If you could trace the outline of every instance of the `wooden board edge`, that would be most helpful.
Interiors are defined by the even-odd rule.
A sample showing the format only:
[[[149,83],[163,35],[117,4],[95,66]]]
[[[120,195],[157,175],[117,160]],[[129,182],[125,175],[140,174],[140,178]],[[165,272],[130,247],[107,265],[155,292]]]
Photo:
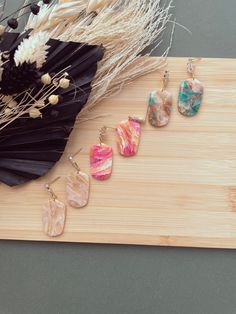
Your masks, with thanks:
[[[197,248],[220,249],[236,249],[236,238],[214,238],[198,237],[164,236],[138,235],[130,234],[114,234],[110,235],[101,233],[76,233],[64,234],[64,236],[56,238],[49,238],[45,236],[43,238],[41,232],[31,232],[31,236],[27,236],[24,231],[22,232],[19,231],[12,236],[10,231],[4,233],[0,232],[0,240],[19,241],[47,242],[58,243],[67,243],[90,244],[99,244],[108,245],[112,244],[117,245],[155,246],[166,247],[176,247]]]

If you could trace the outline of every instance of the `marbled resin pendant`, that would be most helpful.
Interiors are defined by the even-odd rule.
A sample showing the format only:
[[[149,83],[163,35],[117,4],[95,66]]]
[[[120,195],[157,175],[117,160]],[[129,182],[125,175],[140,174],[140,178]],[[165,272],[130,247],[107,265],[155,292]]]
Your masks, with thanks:
[[[119,153],[123,156],[128,157],[134,156],[137,153],[139,145],[141,133],[141,126],[139,122],[131,119],[123,121],[116,127],[117,139],[117,144]]]
[[[51,237],[55,237],[60,235],[63,233],[65,224],[66,216],[66,205],[60,201],[56,199],[49,199],[47,203],[43,208],[43,210],[42,219],[44,232],[49,236]]]
[[[71,175],[67,177],[66,188],[66,192],[68,204],[72,207],[77,208],[81,208],[87,205],[88,203],[89,197],[90,181],[89,176],[85,173],[81,171],[77,171],[75,174],[71,174]]]
[[[108,146],[104,144],[96,144],[94,145],[93,145],[90,151],[90,160],[91,174],[94,179],[99,180],[106,180],[110,177],[112,172],[113,156],[113,152],[112,147]]]
[[[195,116],[198,112],[202,102],[203,95],[204,89],[203,85],[199,80],[191,78],[190,78],[181,82],[180,90],[179,91],[178,104],[178,108],[179,112],[185,116]]]
[[[148,115],[148,119],[150,124],[154,127],[161,127],[166,126],[169,122],[172,109],[172,94],[166,90],[162,90],[164,91],[152,91],[150,94],[149,100]]]

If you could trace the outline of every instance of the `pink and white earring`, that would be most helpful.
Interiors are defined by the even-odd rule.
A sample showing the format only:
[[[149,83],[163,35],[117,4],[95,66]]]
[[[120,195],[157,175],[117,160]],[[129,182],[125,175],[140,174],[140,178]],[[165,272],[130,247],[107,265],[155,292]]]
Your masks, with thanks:
[[[66,213],[67,209],[65,204],[63,202],[59,201],[56,195],[53,190],[52,191],[51,185],[59,179],[61,177],[59,177],[49,183],[46,184],[45,187],[47,191],[50,195],[48,202],[44,205],[43,209],[42,218],[44,233],[50,237],[56,237],[61,235],[64,231],[65,224],[66,218]]]
[[[73,155],[69,157],[69,161],[75,169],[77,171],[66,178],[66,193],[67,201],[70,206],[74,208],[80,208],[84,207],[88,204],[89,198],[90,184],[90,180],[89,175],[84,172],[82,172],[76,161],[74,159],[81,151],[83,149],[81,149]]]
[[[104,142],[104,138],[109,128],[110,127],[103,126],[99,131],[99,139],[100,143],[99,144],[95,144],[91,147],[90,154],[90,163],[91,175],[94,179],[102,181],[109,179],[112,173],[113,157],[113,150],[111,146],[105,144]]]
[[[150,93],[148,106],[148,110],[147,114],[150,125],[157,128],[165,126],[169,123],[170,117],[171,114],[173,101],[172,94],[168,91],[166,89],[169,82],[169,72],[165,71],[163,78],[163,80],[162,89],[158,91],[153,91]]]
[[[188,61],[187,66],[187,71],[190,76],[191,77],[187,79],[182,81],[180,86],[178,100],[178,109],[181,114],[188,117],[195,116],[198,112],[202,103],[202,101],[204,90],[203,84],[198,80],[195,77],[195,73],[196,67],[194,62],[199,60],[190,58]]]
[[[117,143],[118,151],[122,156],[127,157],[131,157],[137,154],[139,146],[141,134],[141,124],[145,122],[145,119],[139,117],[135,117],[129,116],[127,120],[121,121],[117,127],[115,129],[117,136]]]

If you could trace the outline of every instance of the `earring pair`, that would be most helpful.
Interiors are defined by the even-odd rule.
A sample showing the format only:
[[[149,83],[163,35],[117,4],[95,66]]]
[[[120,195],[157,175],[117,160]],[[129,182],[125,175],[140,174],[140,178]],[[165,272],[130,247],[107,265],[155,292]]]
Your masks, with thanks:
[[[141,133],[141,124],[145,122],[145,118],[129,116],[127,120],[121,121],[115,128],[111,127],[103,126],[99,131],[99,144],[92,145],[90,152],[90,161],[91,175],[94,179],[102,181],[109,179],[112,173],[113,157],[113,150],[111,146],[104,143],[104,140],[108,130],[114,130],[116,134],[117,140],[117,147],[119,154],[125,157],[131,157],[137,154],[138,149],[140,141]]]
[[[50,196],[49,200],[46,203],[43,208],[42,219],[44,232],[51,237],[55,237],[61,235],[64,231],[65,223],[66,219],[67,207],[65,203],[59,200],[52,188],[52,184],[59,180],[61,178],[58,177],[49,183],[45,184],[45,187]],[[75,156],[80,153],[82,149],[81,149],[73,155],[69,156],[69,160],[72,165],[77,171],[66,178],[66,194],[67,202],[71,207],[76,208],[81,208],[87,205],[89,199],[90,181],[89,177],[86,173],[82,172],[76,161],[74,159]]]
[[[183,80],[180,85],[178,99],[178,109],[181,114],[188,117],[195,116],[198,112],[202,102],[203,95],[204,89],[203,85],[200,81],[196,79],[195,74],[196,67],[195,62],[200,59],[196,59],[190,58],[187,63],[187,72],[190,76],[190,78]],[[151,125],[155,127],[161,127],[166,126],[169,122],[172,109],[173,102],[173,98],[171,93],[166,90],[169,80],[169,72],[165,71],[162,81],[162,89],[159,91],[153,91],[150,93],[148,107],[148,120]]]

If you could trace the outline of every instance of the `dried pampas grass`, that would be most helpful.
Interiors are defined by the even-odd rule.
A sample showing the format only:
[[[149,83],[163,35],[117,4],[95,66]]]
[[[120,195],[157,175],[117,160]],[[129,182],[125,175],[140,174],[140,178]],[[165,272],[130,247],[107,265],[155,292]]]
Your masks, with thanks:
[[[163,7],[160,0],[119,0],[115,1],[103,0],[84,0],[78,1],[58,0],[48,7],[40,3],[42,9],[38,16],[31,15],[27,25],[27,29],[34,28],[34,33],[45,31],[49,33],[50,37],[65,41],[85,42],[91,44],[99,45],[102,44],[105,48],[105,55],[99,66],[96,76],[93,82],[93,89],[88,102],[83,112],[85,113],[104,98],[120,90],[123,86],[139,76],[161,69],[165,66],[165,59],[171,46],[169,44],[160,58],[146,58],[141,55],[143,50],[153,45],[157,48],[162,41],[161,36],[171,18],[170,10],[172,2],[171,0]]]

